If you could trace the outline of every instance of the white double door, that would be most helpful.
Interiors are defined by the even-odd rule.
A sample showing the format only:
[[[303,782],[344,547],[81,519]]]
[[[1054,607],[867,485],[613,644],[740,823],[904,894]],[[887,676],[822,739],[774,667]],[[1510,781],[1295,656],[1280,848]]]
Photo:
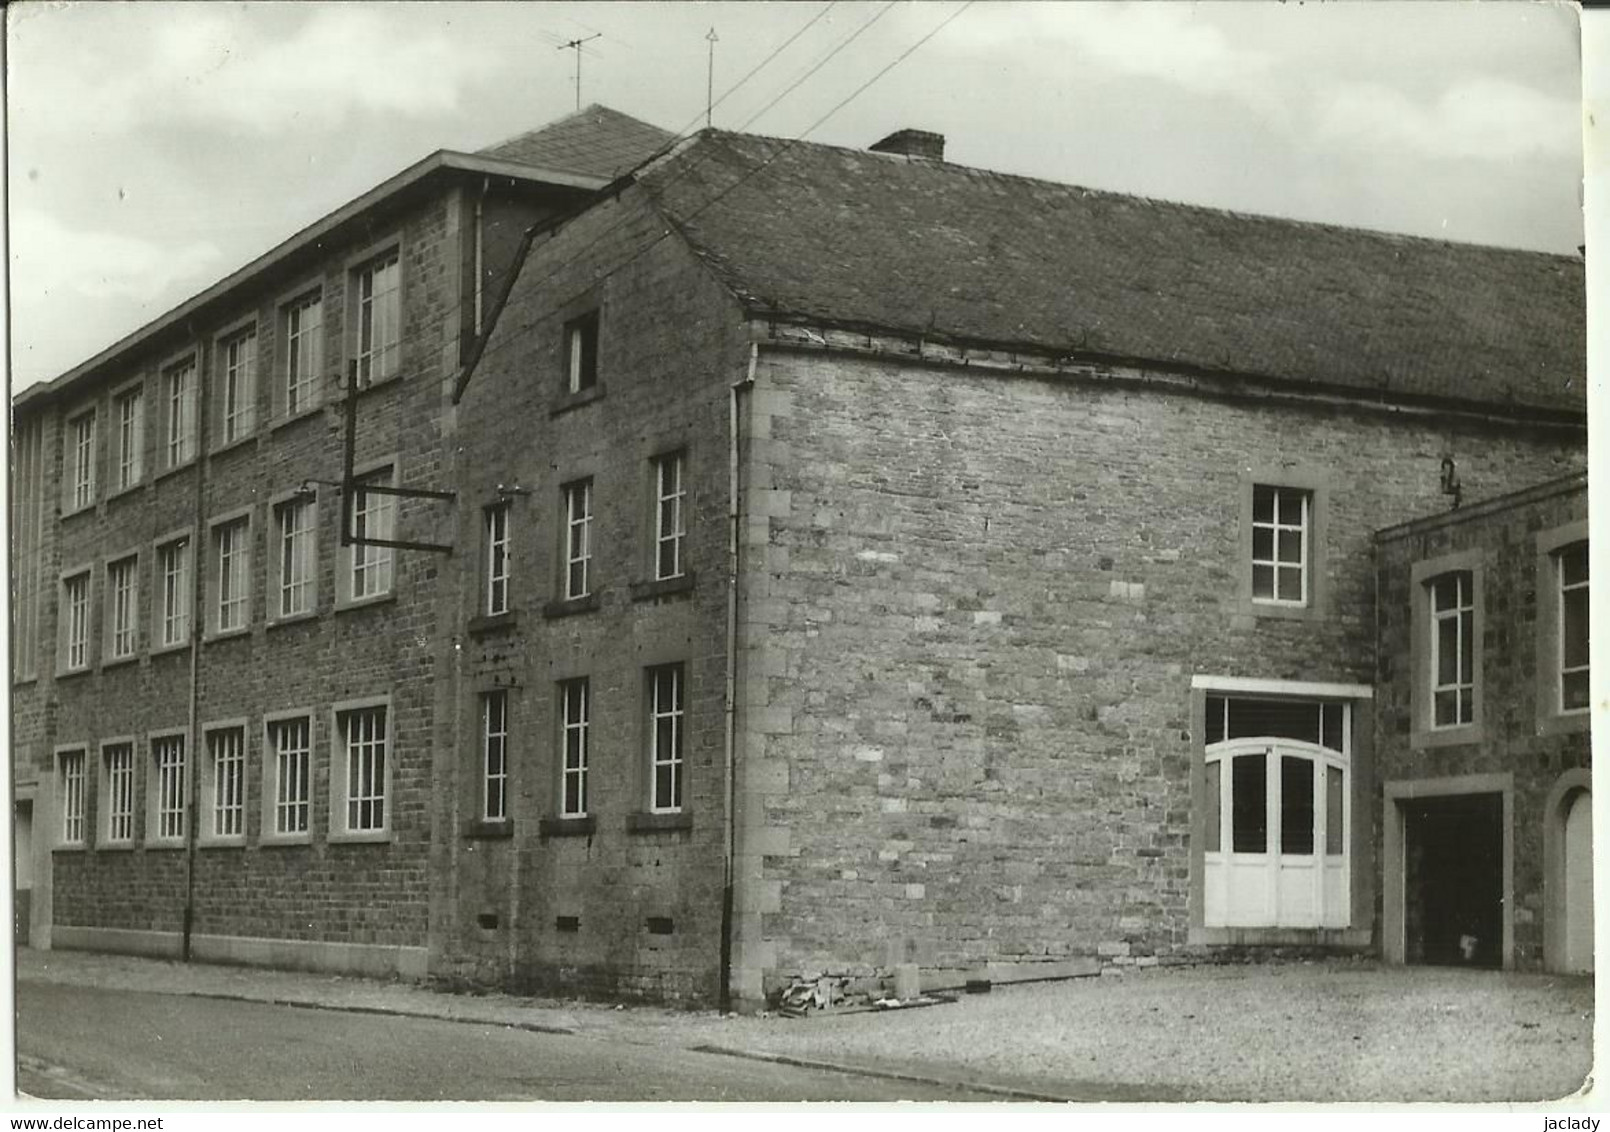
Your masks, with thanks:
[[[1207,811],[1204,862],[1204,923],[1211,927],[1346,927],[1349,920],[1349,770],[1345,754],[1298,740],[1260,738],[1229,740],[1206,749]]]

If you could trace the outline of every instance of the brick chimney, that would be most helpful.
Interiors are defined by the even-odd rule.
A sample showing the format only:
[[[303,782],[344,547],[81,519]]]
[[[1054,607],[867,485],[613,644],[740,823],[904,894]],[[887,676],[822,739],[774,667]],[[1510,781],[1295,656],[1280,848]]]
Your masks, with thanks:
[[[880,152],[941,161],[944,157],[945,137],[941,134],[909,128],[896,131],[867,148],[872,152]]]

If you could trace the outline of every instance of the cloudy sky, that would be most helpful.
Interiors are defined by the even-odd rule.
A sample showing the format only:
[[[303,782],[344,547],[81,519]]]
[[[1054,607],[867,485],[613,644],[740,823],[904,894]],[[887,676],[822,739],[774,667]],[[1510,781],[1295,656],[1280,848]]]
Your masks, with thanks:
[[[810,134],[811,139],[861,147],[902,126],[941,131],[956,162],[1158,197],[1452,239],[1570,253],[1582,242],[1579,36],[1575,8],[1553,3],[973,3],[686,3],[80,4],[23,0],[6,11],[13,389],[56,376],[336,207],[437,148],[474,150],[573,110],[575,53],[559,45],[585,35],[581,100],[603,103],[676,131],[703,124],[708,29],[716,28],[715,87],[718,96],[798,32],[798,38],[715,109],[716,126],[795,137],[942,23],[944,28]]]

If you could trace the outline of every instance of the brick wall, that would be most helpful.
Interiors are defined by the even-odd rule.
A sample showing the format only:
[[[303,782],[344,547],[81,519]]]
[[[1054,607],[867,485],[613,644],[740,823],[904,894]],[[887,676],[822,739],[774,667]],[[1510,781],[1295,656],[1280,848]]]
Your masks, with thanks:
[[[447,832],[444,974],[554,992],[709,1002],[717,999],[723,882],[729,386],[746,372],[747,345],[736,309],[705,269],[628,194],[623,201],[600,206],[535,246],[458,411],[461,544],[482,546],[483,507],[498,501],[497,485],[519,485],[510,502],[513,549],[512,615],[481,624],[484,561],[481,553],[457,556],[452,633],[462,642],[462,677],[451,788],[443,790],[441,827]],[[686,670],[685,821],[682,828],[637,829],[648,798],[644,667],[675,662]],[[559,814],[558,680],[588,676],[592,690],[588,810],[593,826],[543,834],[540,823]],[[652,456],[685,450],[688,587],[654,597],[642,591],[651,574]],[[592,478],[594,608],[557,617],[549,607],[560,595],[561,484]],[[481,772],[479,695],[508,688],[512,800],[506,826],[477,826]],[[595,306],[600,312],[597,397],[564,396],[564,320]],[[574,918],[574,931],[560,930],[559,917]]]
[[[1089,369],[1061,377],[924,364],[892,356],[910,345],[893,344],[880,356],[764,347],[751,411],[745,629],[743,825],[756,849],[745,857],[748,919],[742,978],[750,995],[804,971],[879,971],[898,961],[941,967],[1098,954],[1126,957],[1182,951],[1189,931],[1190,770],[1201,749],[1189,718],[1192,674],[1369,683],[1374,675],[1372,533],[1383,524],[1445,508],[1437,476],[1442,455],[1455,455],[1468,493],[1503,491],[1580,467],[1582,438],[1362,408],[1262,404],[1140,386],[1146,375]],[[1322,618],[1293,620],[1251,616],[1239,598],[1241,484],[1252,467],[1306,469],[1327,491]]]

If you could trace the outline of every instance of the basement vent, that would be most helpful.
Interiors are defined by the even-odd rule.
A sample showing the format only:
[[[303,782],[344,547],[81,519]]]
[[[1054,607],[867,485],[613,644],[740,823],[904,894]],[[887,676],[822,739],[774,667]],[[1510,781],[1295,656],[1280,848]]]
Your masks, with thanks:
[[[647,929],[650,934],[668,935],[673,933],[673,920],[669,917],[647,917]]]
[[[477,915],[477,923],[482,929],[491,930],[498,928],[499,924],[499,917],[497,913],[482,913]]]
[[[556,930],[560,932],[574,933],[579,931],[579,917],[575,916],[570,916],[562,915],[557,917],[555,922]]]

